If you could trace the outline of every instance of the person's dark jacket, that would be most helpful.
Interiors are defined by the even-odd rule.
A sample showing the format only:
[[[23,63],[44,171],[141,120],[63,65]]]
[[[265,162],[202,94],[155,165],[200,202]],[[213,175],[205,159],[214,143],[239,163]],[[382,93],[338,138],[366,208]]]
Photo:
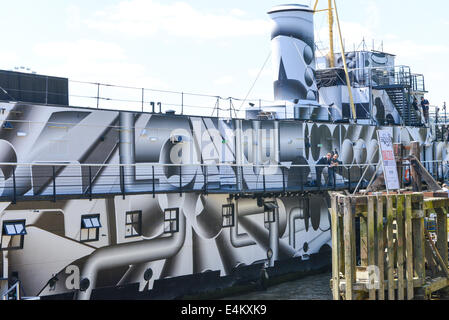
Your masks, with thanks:
[[[427,99],[423,99],[425,100],[422,100],[421,105],[424,112],[430,111],[429,110],[429,104],[430,104],[428,100]]]
[[[343,163],[341,161],[337,160],[331,159],[330,164],[337,163],[338,165],[339,166],[331,167],[329,168],[329,172],[330,174],[334,172],[340,174],[341,172],[341,168],[342,170],[341,166]]]
[[[327,157],[324,157],[322,158],[315,164],[323,166],[324,165],[330,165],[331,163],[330,159],[329,161]],[[319,167],[322,169],[324,169],[324,167]]]

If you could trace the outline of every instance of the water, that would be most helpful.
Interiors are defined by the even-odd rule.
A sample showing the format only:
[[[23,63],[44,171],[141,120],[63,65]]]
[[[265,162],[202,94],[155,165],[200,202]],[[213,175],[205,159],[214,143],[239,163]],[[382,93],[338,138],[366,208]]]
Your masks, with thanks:
[[[332,294],[330,286],[330,280],[332,276],[331,272],[323,274],[307,277],[299,280],[286,283],[271,287],[264,291],[255,292],[239,296],[231,297],[224,300],[332,300]]]

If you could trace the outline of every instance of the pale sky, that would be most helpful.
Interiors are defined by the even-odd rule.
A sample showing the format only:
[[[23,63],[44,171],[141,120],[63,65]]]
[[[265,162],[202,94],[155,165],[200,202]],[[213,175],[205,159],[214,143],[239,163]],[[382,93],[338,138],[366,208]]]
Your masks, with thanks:
[[[246,97],[271,50],[270,39],[270,21],[266,13],[272,6],[288,2],[276,0],[187,0],[183,1],[161,0],[99,0],[95,1],[41,0],[1,1],[2,17],[0,21],[2,36],[0,55],[0,68],[8,70],[21,66],[30,68],[38,73],[66,77],[70,79],[177,91],[205,93],[227,97]],[[449,68],[449,18],[446,14],[449,10],[449,2],[445,0],[338,0],[338,6],[346,47],[352,49],[354,43],[358,46],[364,37],[369,48],[374,38],[378,50],[383,39],[385,51],[398,55],[397,63],[412,66],[412,72],[424,74],[431,104],[440,105],[449,98],[448,82]],[[271,64],[270,59],[250,94],[251,98],[273,99]],[[316,41],[324,52],[327,46],[327,18],[325,13],[317,13],[315,17]],[[311,4],[310,0],[289,2]],[[319,7],[323,8],[327,1],[321,0]]]

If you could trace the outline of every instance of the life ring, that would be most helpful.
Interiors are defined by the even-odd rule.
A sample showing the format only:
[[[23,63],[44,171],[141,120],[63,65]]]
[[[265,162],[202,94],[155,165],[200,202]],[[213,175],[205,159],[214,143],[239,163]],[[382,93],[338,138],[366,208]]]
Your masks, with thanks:
[[[411,180],[410,175],[410,169],[406,169],[404,175],[404,181],[406,184],[410,183]]]

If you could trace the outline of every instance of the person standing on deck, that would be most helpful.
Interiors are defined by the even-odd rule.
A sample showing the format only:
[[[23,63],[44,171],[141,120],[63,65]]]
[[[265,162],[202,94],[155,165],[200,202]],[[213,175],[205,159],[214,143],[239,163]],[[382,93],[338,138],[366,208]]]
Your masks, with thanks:
[[[426,124],[429,125],[429,112],[430,104],[428,100],[423,97],[421,97],[421,105]]]
[[[330,153],[327,154],[327,155],[319,160],[316,165],[316,185],[320,187],[321,187],[321,179],[322,173],[325,167],[330,166],[332,158],[332,154]]]
[[[338,167],[343,163],[337,159],[339,159],[339,157],[338,153],[335,153],[331,160],[331,163],[329,168],[329,172],[328,187],[334,187],[336,184],[336,175],[339,168]]]

